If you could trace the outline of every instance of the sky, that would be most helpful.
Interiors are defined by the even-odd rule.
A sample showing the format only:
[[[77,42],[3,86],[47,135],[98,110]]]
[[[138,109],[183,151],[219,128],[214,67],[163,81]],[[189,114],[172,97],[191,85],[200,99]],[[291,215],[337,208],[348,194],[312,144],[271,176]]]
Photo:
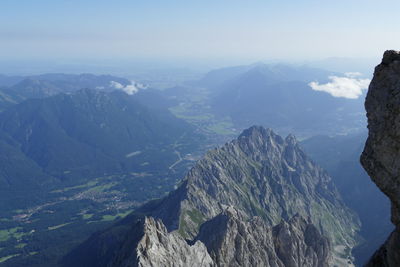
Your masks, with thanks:
[[[34,59],[39,60],[66,59],[89,59],[212,60],[225,59],[254,61],[270,59],[314,60],[333,57],[381,58],[383,50],[400,48],[399,20],[400,1],[342,0],[329,1],[325,0],[240,0],[184,0],[114,1],[54,0],[0,0],[0,60]]]

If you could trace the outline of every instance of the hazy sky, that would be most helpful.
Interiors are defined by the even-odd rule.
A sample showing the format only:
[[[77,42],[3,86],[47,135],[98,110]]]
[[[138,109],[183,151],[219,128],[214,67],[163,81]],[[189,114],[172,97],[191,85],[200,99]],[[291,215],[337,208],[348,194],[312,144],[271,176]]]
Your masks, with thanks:
[[[400,19],[398,13],[400,9],[400,1],[340,0],[240,0],[199,0],[129,1],[115,0],[111,1],[57,0],[0,0],[0,59],[11,59],[94,58],[133,58],[188,59],[231,58],[261,60],[272,58],[293,59],[313,59],[337,56],[342,57],[380,57],[385,49],[400,49]]]

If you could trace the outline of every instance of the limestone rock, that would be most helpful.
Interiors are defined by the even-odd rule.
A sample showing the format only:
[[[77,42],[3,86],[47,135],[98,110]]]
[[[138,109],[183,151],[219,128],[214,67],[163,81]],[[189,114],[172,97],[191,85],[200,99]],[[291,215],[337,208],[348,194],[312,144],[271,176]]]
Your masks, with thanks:
[[[211,267],[215,265],[203,243],[199,241],[190,246],[177,232],[169,233],[162,222],[151,217],[145,217],[140,224],[133,228],[134,232],[130,232],[128,237],[116,255],[110,266],[133,267],[150,267],[165,266],[183,267],[188,266]],[[140,237],[139,241],[136,236]]]
[[[197,240],[201,240],[207,247],[210,254],[218,266],[289,266],[328,266],[330,259],[330,247],[328,239],[320,234],[317,228],[298,215],[295,216],[287,222],[283,221],[275,227],[270,227],[259,217],[254,217],[249,220],[245,214],[231,207],[224,212],[202,225]]]

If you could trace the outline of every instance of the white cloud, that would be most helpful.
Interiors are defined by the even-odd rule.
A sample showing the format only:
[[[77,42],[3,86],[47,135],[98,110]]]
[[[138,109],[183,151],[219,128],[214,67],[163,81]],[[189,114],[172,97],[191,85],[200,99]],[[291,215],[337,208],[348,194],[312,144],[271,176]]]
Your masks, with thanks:
[[[115,88],[116,89],[121,89],[125,87],[120,83],[113,81],[111,81],[110,84],[110,86]]]
[[[132,95],[136,93],[141,89],[145,89],[148,88],[144,85],[139,83],[136,83],[132,81],[132,83],[126,86],[125,86],[120,83],[114,81],[110,81],[110,86],[116,89],[122,90],[127,93],[127,94]]]
[[[370,79],[366,79],[356,78],[363,74],[356,72],[349,72],[345,74],[345,77],[331,76],[329,78],[330,82],[324,84],[320,84],[315,81],[308,84],[313,90],[326,92],[330,94],[335,97],[340,97],[352,99],[356,99],[362,95],[363,91],[367,89],[371,81]]]
[[[345,76],[350,78],[354,78],[362,76],[362,73],[358,72],[347,72],[346,71]]]
[[[130,84],[132,85],[128,85],[121,89],[125,92],[130,95],[132,95],[138,92],[140,90],[134,85],[136,84]]]

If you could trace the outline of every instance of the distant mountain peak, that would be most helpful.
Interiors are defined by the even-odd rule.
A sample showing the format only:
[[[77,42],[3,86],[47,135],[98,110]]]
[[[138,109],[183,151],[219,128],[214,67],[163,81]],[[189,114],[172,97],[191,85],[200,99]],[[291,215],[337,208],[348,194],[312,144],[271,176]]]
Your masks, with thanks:
[[[259,126],[254,126],[247,129],[236,139],[219,148],[209,151],[191,170],[186,177],[185,182],[170,198],[165,207],[175,205],[170,202],[184,199],[177,212],[181,220],[171,219],[170,215],[161,215],[166,208],[162,209],[154,215],[166,219],[170,231],[177,228],[192,237],[196,235],[199,223],[215,216],[231,205],[246,212],[250,216],[258,215],[271,223],[278,223],[282,218],[288,219],[298,213],[306,218],[313,217],[314,223],[316,219],[314,212],[310,210],[296,209],[288,211],[281,207],[272,208],[274,202],[290,202],[293,196],[299,202],[301,198],[308,207],[315,197],[318,206],[323,202],[329,202],[328,206],[332,205],[332,212],[337,212],[333,206],[343,206],[341,199],[332,183],[330,178],[319,167],[312,163],[301,149],[293,135],[289,135],[285,140],[270,129]],[[277,184],[284,185],[281,192],[275,191]],[[340,212],[336,214],[343,220],[349,220],[343,216]],[[268,200],[263,197],[268,194]],[[197,213],[202,215],[192,217]],[[186,222],[182,223],[183,217]]]
[[[249,128],[244,130],[240,135],[238,139],[241,139],[246,138],[250,140],[260,139],[260,138],[265,141],[265,140],[272,139],[278,142],[278,143],[282,143],[285,142],[289,144],[294,145],[298,144],[297,138],[293,134],[289,134],[283,141],[282,137],[277,134],[270,128],[264,128],[263,126],[255,125]]]
[[[263,127],[258,125],[254,125],[249,128],[244,130],[239,137],[240,138],[244,137],[248,137],[257,135],[266,136],[271,134],[272,133],[273,133],[272,129],[266,128]]]
[[[261,126],[252,126],[241,133],[238,139],[240,142],[246,141],[246,142],[255,144],[260,147],[264,145],[268,140],[272,140],[277,143],[281,144],[285,141],[271,129],[269,128],[265,128]]]

